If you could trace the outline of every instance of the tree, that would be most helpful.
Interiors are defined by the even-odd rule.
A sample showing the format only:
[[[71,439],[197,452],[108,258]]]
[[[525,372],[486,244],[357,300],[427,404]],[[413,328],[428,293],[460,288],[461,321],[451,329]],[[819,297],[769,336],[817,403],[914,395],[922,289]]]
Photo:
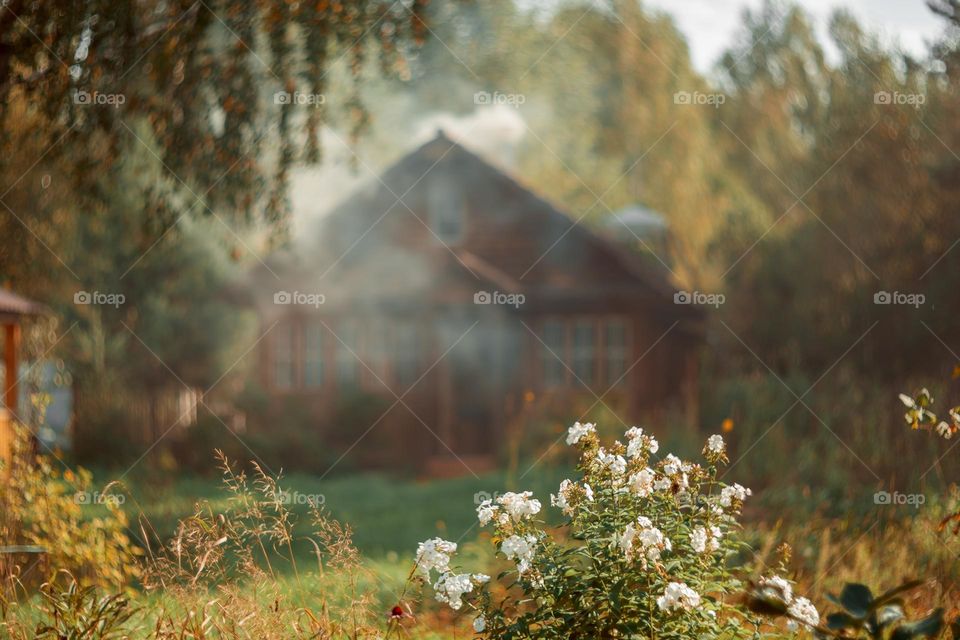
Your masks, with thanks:
[[[130,124],[134,119],[148,123],[162,160],[186,187],[203,194],[203,208],[222,208],[249,222],[264,209],[266,219],[280,227],[286,213],[285,188],[289,166],[301,157],[314,162],[319,158],[318,132],[335,105],[347,110],[354,136],[362,133],[368,119],[356,87],[337,104],[328,93],[328,72],[342,57],[357,81],[370,56],[377,55],[383,70],[404,73],[406,53],[425,38],[427,27],[423,19],[425,0],[399,3],[377,0],[290,3],[277,0],[179,0],[174,2],[123,0],[68,1],[54,3],[12,0],[0,7],[0,119],[9,115],[7,106],[20,97],[46,117],[44,148],[55,154],[85,147],[93,137],[104,137],[117,152],[131,136]],[[74,174],[77,190],[91,192],[108,159],[76,159]],[[265,140],[278,143],[279,151],[271,166],[260,160]],[[305,140],[293,126],[297,111],[305,112]]]

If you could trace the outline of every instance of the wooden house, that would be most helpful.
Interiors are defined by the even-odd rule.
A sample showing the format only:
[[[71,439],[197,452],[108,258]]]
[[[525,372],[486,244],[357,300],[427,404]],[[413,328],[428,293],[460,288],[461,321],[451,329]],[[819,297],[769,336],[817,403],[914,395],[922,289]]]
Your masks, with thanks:
[[[565,423],[609,408],[625,424],[636,424],[672,408],[692,422],[696,416],[698,353],[702,338],[702,315],[696,307],[675,303],[675,289],[661,266],[563,212],[496,167],[442,134],[389,167],[369,188],[359,190],[324,218],[316,249],[296,258],[273,258],[255,277],[265,338],[260,342],[258,375],[274,406],[294,402],[315,416],[319,443],[328,427],[358,443],[371,431],[384,431],[389,437],[377,440],[390,454],[406,461],[451,458],[475,460],[498,451],[512,427],[552,417]],[[360,424],[330,424],[347,419],[337,406],[359,393],[381,397],[386,410]]]

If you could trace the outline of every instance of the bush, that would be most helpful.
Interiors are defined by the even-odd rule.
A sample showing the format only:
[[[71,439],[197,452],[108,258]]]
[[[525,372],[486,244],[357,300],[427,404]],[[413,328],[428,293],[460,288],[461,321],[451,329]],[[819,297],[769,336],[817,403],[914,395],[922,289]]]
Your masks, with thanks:
[[[567,442],[580,448],[580,481],[564,480],[550,502],[568,517],[559,534],[551,536],[536,518],[542,506],[529,492],[509,493],[482,503],[477,510],[481,526],[492,525],[499,553],[515,565],[498,576],[499,597],[494,597],[494,589],[487,585],[470,604],[479,612],[473,627],[485,637],[550,639],[616,637],[692,638],[745,636],[756,621],[734,601],[742,586],[728,567],[729,560],[743,549],[737,538],[737,514],[750,491],[739,485],[728,486],[717,480],[717,465],[727,460],[722,438],[712,435],[703,451],[706,467],[668,455],[656,464],[650,458],[660,448],[656,440],[635,427],[627,432],[627,445],[617,442],[608,449],[601,446],[593,424],[576,424],[568,432]],[[415,573],[422,582],[437,574],[433,587],[437,599],[459,610],[465,596],[490,581],[487,575],[456,573],[449,567],[456,544],[435,538],[419,545]]]
[[[125,588],[139,575],[138,550],[127,535],[128,519],[121,507],[126,497],[115,491],[115,482],[99,490],[93,487],[91,474],[82,468],[61,470],[57,463],[48,457],[34,454],[29,435],[25,429],[18,427],[10,469],[5,469],[0,461],[0,475],[9,477],[0,493],[0,544],[37,545],[44,550],[44,565],[49,568],[45,580],[60,571],[69,571],[83,585],[102,585],[118,590]],[[19,587],[23,584],[8,585],[0,587]]]

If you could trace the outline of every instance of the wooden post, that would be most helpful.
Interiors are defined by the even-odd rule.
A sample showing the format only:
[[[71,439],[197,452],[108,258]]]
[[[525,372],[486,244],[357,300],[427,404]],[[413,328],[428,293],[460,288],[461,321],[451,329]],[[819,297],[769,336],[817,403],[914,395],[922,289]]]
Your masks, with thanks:
[[[12,454],[14,437],[13,424],[16,414],[18,391],[18,350],[20,338],[20,326],[14,322],[4,325],[4,359],[6,375],[4,381],[3,404],[0,408],[0,459],[8,463]]]

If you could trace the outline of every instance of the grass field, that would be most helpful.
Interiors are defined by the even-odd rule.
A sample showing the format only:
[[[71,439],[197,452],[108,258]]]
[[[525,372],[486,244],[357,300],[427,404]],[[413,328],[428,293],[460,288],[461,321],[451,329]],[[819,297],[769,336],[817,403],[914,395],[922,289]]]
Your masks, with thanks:
[[[793,564],[798,578],[820,595],[839,587],[843,580],[863,580],[886,584],[914,575],[944,578],[946,590],[957,589],[960,575],[960,541],[937,529],[940,518],[956,506],[958,495],[931,496],[923,507],[876,505],[871,486],[841,495],[813,495],[801,487],[757,492],[746,505],[743,537],[757,553],[753,561],[758,568],[771,561],[776,547],[786,541],[794,547]],[[474,549],[480,557],[487,545],[472,545],[480,536],[475,511],[478,500],[500,491],[529,488],[546,505],[562,478],[572,475],[572,470],[546,465],[537,468],[519,482],[512,481],[502,472],[460,478],[420,481],[381,474],[354,474],[324,479],[300,473],[284,477],[279,484],[291,497],[290,508],[300,517],[295,531],[305,536],[311,531],[305,499],[319,496],[330,515],[351,527],[355,543],[373,569],[394,587],[404,581],[418,542],[437,535]],[[128,482],[126,509],[133,523],[141,513],[162,538],[172,536],[178,520],[190,514],[198,501],[208,501],[215,510],[227,508],[228,494],[219,478],[184,475],[163,483],[143,477]],[[310,544],[303,541],[294,548],[298,563],[306,567],[315,562]],[[547,507],[542,514],[559,522],[558,510]],[[838,502],[842,502],[845,515],[837,516]],[[290,569],[282,563],[277,571]]]

